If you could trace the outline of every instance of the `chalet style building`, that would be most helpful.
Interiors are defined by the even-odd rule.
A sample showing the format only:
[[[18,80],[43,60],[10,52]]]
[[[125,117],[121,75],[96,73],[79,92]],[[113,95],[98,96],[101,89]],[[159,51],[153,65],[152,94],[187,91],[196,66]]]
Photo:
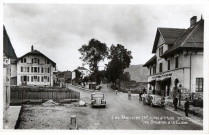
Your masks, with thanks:
[[[151,59],[146,62],[143,66],[149,69],[148,81],[149,85],[148,86],[148,90],[153,93],[166,96],[172,96],[172,90],[174,86],[174,82],[176,81],[181,84],[182,92],[193,94],[199,94],[203,93],[203,81],[204,83],[203,74],[203,60],[204,38],[204,20],[201,18],[198,22],[196,16],[193,16],[190,20],[190,27],[186,29],[170,28],[157,28],[156,34],[152,51],[153,54],[155,54]]]
[[[10,102],[10,90],[11,80],[11,76],[16,76],[14,75],[15,69],[15,65],[13,64],[14,62],[17,58],[15,51],[11,43],[10,39],[4,26],[3,27],[3,111],[7,110],[9,106]]]
[[[17,59],[17,85],[22,85],[41,86],[53,86],[53,72],[56,68],[56,63],[54,62],[38,50],[34,50],[33,45],[31,48],[31,52],[28,53]]]

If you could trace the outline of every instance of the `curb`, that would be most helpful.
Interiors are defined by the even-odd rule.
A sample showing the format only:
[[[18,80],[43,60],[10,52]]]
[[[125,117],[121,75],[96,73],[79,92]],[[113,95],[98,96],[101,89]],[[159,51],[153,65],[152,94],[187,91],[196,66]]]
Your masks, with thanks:
[[[194,116],[191,114],[190,113],[190,117],[185,117],[186,116],[182,114],[177,111],[174,111],[173,108],[167,105],[166,104],[165,109],[179,115],[186,118],[187,120],[191,121],[191,122],[196,124],[200,126],[203,126],[203,122],[200,120],[196,120],[192,118],[191,117],[192,116],[198,118],[196,119],[200,118],[199,119],[201,118]],[[182,112],[184,111],[177,109]]]

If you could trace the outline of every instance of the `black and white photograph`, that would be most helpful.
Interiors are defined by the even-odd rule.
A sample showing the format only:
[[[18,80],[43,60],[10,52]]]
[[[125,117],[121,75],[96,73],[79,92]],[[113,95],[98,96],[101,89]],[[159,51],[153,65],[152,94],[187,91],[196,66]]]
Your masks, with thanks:
[[[209,126],[204,124],[208,114],[204,113],[207,108],[205,92],[206,77],[208,72],[204,72],[205,56],[205,27],[207,15],[205,4],[137,4],[115,4],[49,3],[5,3],[1,4],[3,9],[2,31],[3,67],[2,92],[3,104],[1,109],[3,113],[2,130],[51,130],[65,130],[70,134],[72,130],[119,130],[156,131],[202,131]]]

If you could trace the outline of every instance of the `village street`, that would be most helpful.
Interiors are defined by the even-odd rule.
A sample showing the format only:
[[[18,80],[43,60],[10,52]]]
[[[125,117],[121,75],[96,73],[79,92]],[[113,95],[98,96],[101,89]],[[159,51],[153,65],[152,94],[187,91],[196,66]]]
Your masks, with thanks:
[[[143,104],[139,99],[137,94],[131,96],[132,100],[128,100],[128,98],[127,93],[122,93],[120,92],[116,95],[114,91],[109,87],[106,86],[108,85],[103,85],[101,90],[105,95],[105,99],[107,103],[107,104],[106,108],[91,108],[90,102],[90,98],[91,92],[78,89],[73,86],[68,86],[69,88],[80,92],[81,100],[85,101],[85,102],[89,105],[85,108],[90,109],[90,114],[86,114],[88,115],[92,115],[94,121],[91,122],[89,128],[96,129],[128,129],[151,130],[199,130],[203,129],[203,127],[198,125],[191,122],[186,118],[160,107],[151,107],[147,105],[143,105]],[[178,120],[178,116],[179,117],[183,118],[180,120]],[[176,123],[170,124],[174,121],[178,123]],[[169,124],[167,123],[172,122]],[[157,118],[162,118],[160,119]],[[158,123],[161,122],[160,124]]]

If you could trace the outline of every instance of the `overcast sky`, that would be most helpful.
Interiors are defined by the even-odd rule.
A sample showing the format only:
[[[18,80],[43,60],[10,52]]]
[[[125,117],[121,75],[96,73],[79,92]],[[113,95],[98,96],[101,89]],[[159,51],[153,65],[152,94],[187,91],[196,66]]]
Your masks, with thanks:
[[[157,27],[188,28],[190,24],[190,18],[195,15],[199,20],[202,13],[204,18],[203,8],[199,5],[180,6],[180,5],[136,5],[83,5],[61,4],[3,4],[4,12],[3,23],[6,28],[13,46],[18,57],[20,57],[31,50],[31,44],[36,49],[43,53],[56,63],[59,70],[63,71],[66,70],[73,70],[79,66],[82,66],[82,61],[78,58],[81,56],[78,50],[83,44],[88,44],[89,40],[93,38],[97,39],[102,42],[107,44],[109,46],[119,44],[124,45],[127,49],[132,51],[133,58],[131,64],[132,65],[144,64],[148,60],[155,54],[151,53],[157,28]]]

